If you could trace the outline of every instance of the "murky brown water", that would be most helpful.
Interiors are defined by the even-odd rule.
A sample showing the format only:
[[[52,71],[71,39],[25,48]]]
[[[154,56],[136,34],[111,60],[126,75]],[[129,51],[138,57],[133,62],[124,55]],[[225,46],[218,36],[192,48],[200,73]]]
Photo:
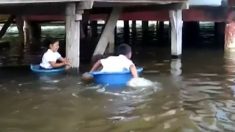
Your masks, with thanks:
[[[146,131],[150,132],[163,131],[231,131],[235,130],[234,125],[234,119],[235,104],[233,94],[235,92],[234,83],[235,76],[234,67],[235,61],[232,56],[223,53],[222,51],[210,50],[196,50],[188,51],[186,50],[184,55],[181,60],[171,60],[167,57],[163,59],[154,58],[158,56],[158,52],[153,53],[147,57],[152,59],[138,60],[138,64],[145,68],[143,77],[158,83],[158,88],[142,88],[136,89],[126,88],[115,90],[91,84],[86,84],[82,83],[79,76],[64,74],[56,76],[39,76],[31,73],[29,69],[25,67],[19,68],[1,68],[0,102],[1,106],[0,113],[0,130],[6,132],[25,132],[29,131],[40,132],[65,131],[69,132],[82,131],[113,132],[128,131]]]
[[[235,89],[235,63],[234,54],[224,53],[222,49],[184,49],[182,59],[171,59],[169,48],[163,48],[148,46],[136,51],[133,60],[138,65],[144,67],[143,77],[156,83],[155,87],[133,89],[128,87],[117,89],[113,89],[103,86],[98,86],[94,84],[86,84],[82,82],[79,75],[65,73],[60,75],[50,76],[37,75],[31,72],[28,66],[0,68],[0,131],[5,132],[107,132],[174,132],[194,132],[209,131],[207,132],[235,131],[235,103],[234,99]]]

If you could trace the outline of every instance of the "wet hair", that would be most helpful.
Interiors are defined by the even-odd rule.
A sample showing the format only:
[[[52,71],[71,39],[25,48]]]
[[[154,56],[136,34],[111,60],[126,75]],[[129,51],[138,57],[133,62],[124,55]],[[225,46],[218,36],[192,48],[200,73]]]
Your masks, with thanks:
[[[118,46],[117,51],[117,55],[126,55],[131,52],[132,52],[131,47],[129,45],[125,44],[122,44]]]
[[[59,43],[59,40],[54,38],[48,37],[46,39],[45,37],[44,44],[47,48],[48,46],[49,48],[50,44],[53,44],[58,41]]]

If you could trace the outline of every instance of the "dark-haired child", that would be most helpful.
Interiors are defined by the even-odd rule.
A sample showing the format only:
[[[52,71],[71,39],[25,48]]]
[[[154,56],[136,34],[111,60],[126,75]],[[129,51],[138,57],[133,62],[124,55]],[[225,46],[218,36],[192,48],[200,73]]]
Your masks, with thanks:
[[[58,51],[59,47],[59,40],[55,39],[49,39],[47,40],[49,44],[49,48],[44,54],[42,58],[42,62],[40,63],[40,67],[44,69],[50,69],[55,68],[66,67],[66,68],[70,67],[70,63],[68,59],[67,58],[63,58]]]

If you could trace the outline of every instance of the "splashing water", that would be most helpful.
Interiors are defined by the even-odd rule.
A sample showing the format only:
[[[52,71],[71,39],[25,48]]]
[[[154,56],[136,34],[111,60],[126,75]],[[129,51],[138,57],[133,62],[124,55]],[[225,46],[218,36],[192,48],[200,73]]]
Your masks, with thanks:
[[[130,80],[127,84],[127,86],[135,88],[138,87],[149,87],[154,86],[154,83],[151,81],[147,79],[143,78],[134,78]]]

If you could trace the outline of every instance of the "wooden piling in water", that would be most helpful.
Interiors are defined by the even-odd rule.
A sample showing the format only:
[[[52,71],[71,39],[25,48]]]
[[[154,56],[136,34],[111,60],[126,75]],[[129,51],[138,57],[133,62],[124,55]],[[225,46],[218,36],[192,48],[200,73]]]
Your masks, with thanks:
[[[200,26],[199,22],[183,22],[183,29],[182,27],[183,33],[182,37],[183,42],[183,46],[186,47],[198,46],[197,45],[199,44],[197,44],[199,40]]]
[[[96,37],[95,38],[98,36],[97,27],[98,26],[97,21],[91,21],[91,27],[92,33],[92,37]]]
[[[182,18],[182,10],[171,10],[169,13],[170,20],[171,24],[171,53],[172,57],[177,58],[181,56],[182,52],[182,27],[183,23]]]
[[[132,37],[133,40],[136,39],[137,32],[136,29],[136,21],[132,21],[131,29]]]
[[[225,24],[226,26],[225,22],[216,22],[214,26],[214,30],[215,38],[214,36],[215,40],[215,44],[219,47],[223,47],[224,46],[225,38]]]
[[[24,25],[24,21],[22,16],[16,16],[16,23],[19,34],[19,36],[18,37],[21,48],[22,50],[24,47],[24,31],[23,27]]]
[[[75,3],[70,3],[66,5],[66,56],[70,61],[73,68],[77,68],[79,67],[80,57],[80,21],[82,20],[82,16],[83,10],[81,10],[77,9],[77,4]]]
[[[104,29],[101,36],[99,41],[93,54],[93,56],[101,54],[104,54],[106,49],[108,45],[110,40],[107,38],[109,38],[111,33],[114,32],[114,29],[119,18],[119,16],[121,12],[122,8],[118,7],[119,8],[114,8],[109,17],[108,21],[107,21]]]
[[[124,33],[124,41],[125,43],[129,43],[130,34],[129,36],[130,32],[129,23],[129,21],[124,21],[124,31],[123,29]]]
[[[142,34],[143,40],[146,40],[148,36],[149,26],[148,25],[148,21],[142,21]]]

